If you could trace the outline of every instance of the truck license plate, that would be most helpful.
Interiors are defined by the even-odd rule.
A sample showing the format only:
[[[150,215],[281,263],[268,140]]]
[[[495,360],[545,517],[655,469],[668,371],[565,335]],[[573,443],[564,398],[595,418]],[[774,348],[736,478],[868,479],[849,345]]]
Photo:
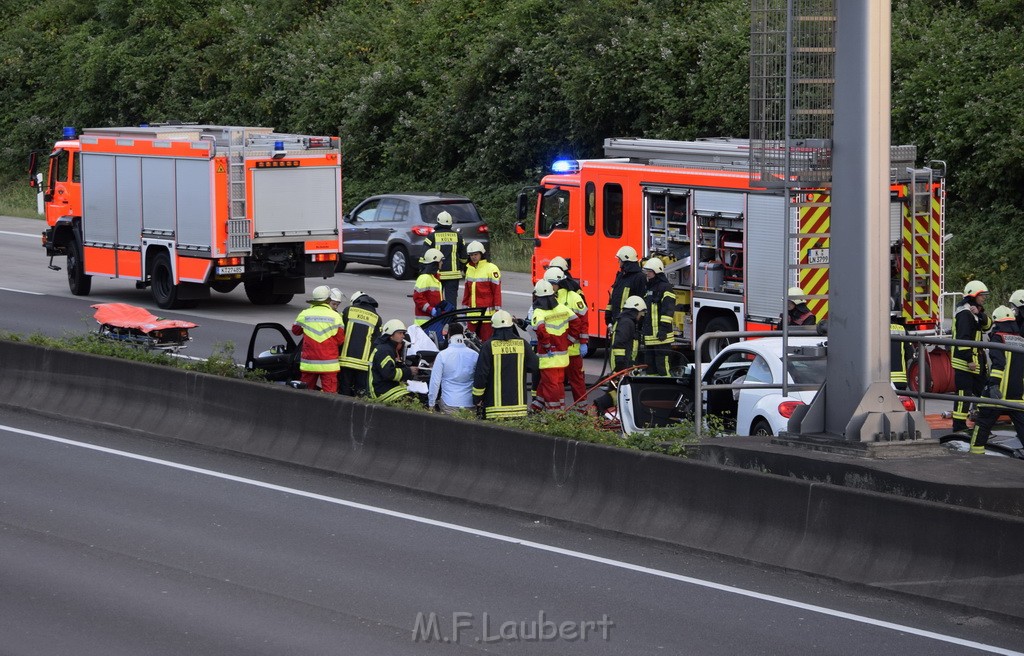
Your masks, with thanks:
[[[823,265],[829,263],[829,249],[825,248],[826,249],[810,249],[808,252],[808,257],[807,264],[814,265]]]
[[[240,274],[244,274],[244,265],[240,265],[236,266],[225,266],[216,268],[216,274],[219,275]]]

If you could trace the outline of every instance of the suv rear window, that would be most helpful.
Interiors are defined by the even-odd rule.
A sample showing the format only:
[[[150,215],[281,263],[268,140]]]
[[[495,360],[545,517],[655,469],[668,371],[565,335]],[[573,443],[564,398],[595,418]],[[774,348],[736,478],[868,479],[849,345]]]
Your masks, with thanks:
[[[448,202],[426,203],[421,206],[421,213],[425,223],[436,224],[437,215],[443,211],[447,211],[453,216],[453,223],[472,223],[481,222],[478,210],[472,202],[468,201],[461,202]]]

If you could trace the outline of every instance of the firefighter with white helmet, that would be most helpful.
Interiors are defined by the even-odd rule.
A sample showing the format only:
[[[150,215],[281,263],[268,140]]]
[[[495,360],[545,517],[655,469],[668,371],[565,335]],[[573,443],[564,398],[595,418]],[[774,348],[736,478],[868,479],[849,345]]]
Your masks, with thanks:
[[[337,393],[339,364],[338,360],[340,347],[344,340],[344,333],[340,316],[331,306],[331,289],[324,284],[314,289],[309,300],[310,306],[299,313],[291,329],[294,335],[303,335],[300,365],[301,380],[310,389],[315,389],[318,381],[323,392]]]
[[[413,296],[415,317],[414,321],[417,325],[421,325],[431,318],[437,316],[445,311],[441,278],[439,270],[446,257],[440,250],[433,248],[428,248],[420,259],[420,273],[415,282]],[[447,305],[454,310],[454,305]]]
[[[480,309],[479,319],[470,323],[469,327],[482,342],[490,338],[492,328],[490,317],[496,311],[501,309],[502,300],[501,293],[501,273],[498,267],[486,259],[486,249],[480,241],[472,241],[466,248],[468,260],[462,303],[463,307]]]
[[[553,285],[558,302],[571,312],[569,328],[569,362],[566,368],[566,379],[572,392],[574,401],[578,401],[586,397],[586,384],[583,364],[583,360],[589,348],[587,309],[585,302],[580,294],[563,287],[568,278],[560,267],[551,266],[544,272],[544,279]]]
[[[674,341],[673,324],[676,300],[673,286],[664,273],[664,262],[659,258],[653,257],[644,262],[643,269],[647,278],[647,291],[644,299],[648,310],[643,322],[643,342],[644,346],[643,361],[647,366],[646,374],[668,376],[673,352],[671,347]]]
[[[1024,353],[990,347],[991,370],[988,375],[984,396],[988,398],[1024,402]],[[1018,438],[1024,443],[1024,411],[980,402],[978,406],[978,415],[971,435],[970,450],[971,454],[983,454],[992,429],[1000,414],[1009,414]],[[992,312],[992,327],[989,340],[994,343],[1024,347],[1024,339],[1017,326],[1017,315],[1013,307],[999,306]]]
[[[404,397],[410,393],[405,383],[417,374],[418,369],[407,365],[404,358],[405,338],[407,331],[405,324],[397,319],[392,319],[383,324],[380,335],[375,341],[371,354],[370,383],[369,387],[370,397],[378,400],[389,401]]]
[[[619,262],[619,268],[609,295],[609,299],[605,312],[605,319],[610,334],[617,320],[626,300],[631,296],[636,296],[642,299],[646,292],[647,277],[643,272],[639,263],[636,250],[632,246],[624,245],[617,250],[616,257]]]
[[[330,291],[329,304],[331,308],[337,311],[339,306],[344,299],[344,296],[342,292],[339,288],[332,288]]]
[[[491,315],[492,337],[482,345],[474,372],[472,393],[475,403],[485,419],[506,419],[527,416],[529,399],[525,375],[527,371],[536,376],[539,365],[539,358],[526,340],[520,337],[513,326],[514,320],[511,314],[503,309]]]
[[[345,337],[339,357],[340,366],[339,393],[352,396],[363,396],[368,392],[369,386],[370,355],[374,342],[380,333],[382,320],[376,310],[378,303],[372,296],[361,291],[355,291],[351,297],[351,304],[342,311],[341,316]]]
[[[643,364],[639,360],[640,346],[642,338],[642,322],[647,310],[647,305],[641,296],[633,295],[626,299],[618,320],[615,324],[611,338],[610,354],[611,358],[611,367],[614,372],[623,371],[637,364]]]
[[[992,322],[990,318],[985,312],[984,305],[989,293],[986,285],[979,280],[972,280],[965,285],[963,299],[956,305],[953,323],[953,336],[954,340],[982,341],[984,333],[990,329]],[[954,372],[954,383],[959,397],[968,396],[980,397],[984,394],[988,378],[987,365],[984,348],[969,346],[953,346],[951,361]],[[958,432],[966,432],[970,402],[959,400],[954,403],[952,430]]]
[[[1024,289],[1018,289],[1013,292],[1009,299],[1009,306],[1015,311],[1016,321],[1019,331],[1024,335]]]
[[[805,302],[805,295],[803,289],[798,286],[789,287],[787,294],[788,322],[790,326],[810,326],[816,324],[816,317]]]
[[[444,259],[440,266],[438,274],[442,287],[442,298],[454,307],[458,300],[458,293],[459,281],[463,278],[462,265],[466,258],[466,245],[461,234],[453,228],[453,217],[449,211],[445,210],[438,213],[434,230],[424,240],[424,248],[429,249],[437,249],[443,254]]]
[[[570,310],[558,302],[553,286],[547,280],[541,279],[535,283],[533,310],[531,322],[537,337],[537,354],[539,358],[540,378],[533,404],[535,410],[564,410],[565,399],[564,386],[565,370],[569,363],[569,325],[573,315]]]
[[[585,296],[580,285],[579,281],[572,277],[570,270],[570,265],[567,259],[560,256],[556,256],[550,260],[546,268],[550,268],[554,267],[560,269],[565,274],[565,279],[560,284],[560,288],[569,291],[576,292],[586,302]]]

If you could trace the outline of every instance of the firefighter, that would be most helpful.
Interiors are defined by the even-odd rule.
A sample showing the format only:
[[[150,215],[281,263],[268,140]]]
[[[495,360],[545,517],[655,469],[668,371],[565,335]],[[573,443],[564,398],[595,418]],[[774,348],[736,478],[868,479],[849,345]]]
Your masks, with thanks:
[[[641,269],[635,248],[629,246],[623,246],[615,253],[620,266],[616,276],[610,293],[605,317],[610,335],[626,300],[631,296],[637,296],[642,299],[646,292],[646,286],[647,278]]]
[[[788,308],[789,325],[794,326],[811,326],[816,324],[816,317],[804,301],[805,293],[799,286],[789,287],[787,300]]]
[[[890,339],[890,379],[894,388],[898,390],[906,390],[908,386],[908,350],[909,343]],[[904,326],[895,322],[891,322],[890,327],[890,335],[906,336],[906,330]]]
[[[417,367],[411,367],[405,364],[404,357],[406,326],[402,321],[393,318],[382,325],[381,335],[374,341],[374,347],[370,356],[371,363],[370,374],[370,397],[382,401],[389,401],[401,398],[409,394],[406,381],[411,380],[418,372]]]
[[[501,309],[501,273],[497,266],[485,259],[485,248],[480,241],[472,241],[466,248],[469,260],[462,302],[463,306],[470,308],[477,308],[481,310],[480,318],[469,324],[470,328],[482,342],[490,338],[492,328],[490,318],[494,312]]]
[[[585,297],[581,287],[579,281],[572,277],[570,271],[570,266],[567,260],[560,256],[555,256],[548,265],[548,268],[554,267],[562,270],[565,278],[560,286],[563,289],[578,293],[585,301]]]
[[[556,299],[571,312],[569,328],[569,363],[566,369],[566,380],[572,392],[574,401],[578,401],[586,397],[586,387],[583,360],[588,351],[588,333],[587,310],[585,302],[579,293],[563,288],[562,284],[568,280],[561,268],[550,267],[545,271],[544,278],[555,288]]]
[[[329,300],[329,304],[331,308],[337,312],[339,307],[341,303],[344,298],[342,291],[338,288],[331,288],[330,293]]]
[[[618,372],[638,364],[643,364],[639,361],[639,348],[642,337],[642,322],[647,310],[646,304],[641,297],[634,295],[627,298],[612,334],[610,351],[612,370]]]
[[[569,363],[569,325],[574,313],[558,302],[553,286],[548,281],[541,279],[535,284],[534,293],[533,313],[531,323],[536,333],[537,341],[537,353],[539,358],[540,378],[533,402],[534,410],[560,410],[564,408],[565,395],[564,391],[565,370]]]
[[[339,393],[351,396],[363,396],[368,392],[370,361],[370,354],[374,341],[380,334],[382,320],[376,310],[378,303],[373,297],[361,291],[355,291],[351,297],[351,305],[345,308],[341,315],[345,336],[339,359],[341,367],[340,376]]]
[[[458,300],[458,292],[459,282],[462,278],[462,263],[466,258],[466,245],[461,234],[452,228],[453,220],[452,215],[447,211],[442,211],[437,215],[436,226],[433,232],[424,239],[424,249],[437,249],[443,254],[444,260],[439,269],[439,277],[442,287],[442,297],[454,308]]]
[[[992,348],[989,352],[991,367],[984,395],[988,398],[1024,402],[1024,353]],[[1009,414],[1018,438],[1024,444],[1024,411],[979,402],[977,419],[971,434],[970,450],[971,454],[984,454],[991,430],[1000,415]],[[1017,312],[1008,306],[999,306],[993,312],[990,339],[994,343],[1024,347],[1024,338],[1017,327]]]
[[[331,292],[329,287],[322,285],[315,288],[309,300],[310,306],[299,313],[292,327],[293,335],[303,335],[300,366],[301,380],[309,389],[315,389],[318,379],[323,392],[336,393],[338,387],[339,351],[344,339],[344,333],[340,315],[329,305]]]
[[[1016,322],[1020,333],[1024,336],[1024,289],[1018,289],[1012,293],[1009,299],[1010,306],[1015,312]]]
[[[977,280],[972,280],[965,286],[963,299],[955,307],[953,326],[953,336],[954,340],[982,341],[984,333],[991,327],[991,320],[985,312],[984,304],[988,296],[988,290],[985,284]],[[958,396],[983,396],[988,378],[984,350],[978,347],[964,346],[954,346],[951,359],[951,363],[954,370],[954,382]],[[952,428],[953,432],[966,432],[970,402],[959,400],[954,403]]]
[[[421,265],[420,273],[415,282],[413,294],[415,321],[415,325],[421,325],[431,318],[437,316],[443,312],[442,305],[443,300],[442,291],[442,285],[439,270],[444,260],[444,254],[438,249],[431,248],[426,250],[419,261]]]
[[[674,340],[673,322],[675,309],[675,294],[672,285],[664,274],[664,264],[660,258],[651,258],[642,266],[647,278],[647,288],[645,303],[648,310],[643,324],[644,362],[647,366],[646,374],[665,376],[669,375],[670,367],[671,346]]]
[[[526,372],[537,375],[540,360],[529,344],[519,336],[513,327],[513,317],[508,311],[498,310],[491,317],[492,336],[481,348],[475,369],[472,393],[475,403],[485,419],[504,419],[527,416],[528,410],[528,395],[525,379]]]

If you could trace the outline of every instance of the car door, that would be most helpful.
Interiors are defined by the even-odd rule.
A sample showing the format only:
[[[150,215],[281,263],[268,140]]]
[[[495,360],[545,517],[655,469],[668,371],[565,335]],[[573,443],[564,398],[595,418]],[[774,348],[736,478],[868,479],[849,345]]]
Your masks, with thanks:
[[[753,421],[754,417],[759,411],[763,411],[760,402],[770,396],[781,398],[779,389],[768,389],[751,387],[740,390],[733,390],[737,405],[736,410],[737,432],[741,434],[747,433]],[[781,364],[774,373],[769,363],[761,354],[754,356],[742,382],[752,384],[758,383],[765,384],[781,384]]]
[[[365,260],[371,257],[369,246],[372,231],[376,223],[376,218],[382,199],[378,198],[370,198],[359,205],[347,216],[343,229],[343,252],[346,258],[360,259]]]
[[[392,236],[403,228],[403,222],[408,213],[407,209],[408,203],[402,200],[393,198],[384,198],[378,208],[375,222],[369,233],[368,242],[368,251],[375,260],[387,265],[387,258]]]
[[[711,364],[704,377],[704,383],[712,385],[738,383],[744,381],[751,366],[758,357],[755,353],[742,349],[722,352]],[[731,427],[737,416],[739,392],[735,390],[725,389],[707,390],[705,394],[706,414],[719,416],[725,423],[726,427]]]

